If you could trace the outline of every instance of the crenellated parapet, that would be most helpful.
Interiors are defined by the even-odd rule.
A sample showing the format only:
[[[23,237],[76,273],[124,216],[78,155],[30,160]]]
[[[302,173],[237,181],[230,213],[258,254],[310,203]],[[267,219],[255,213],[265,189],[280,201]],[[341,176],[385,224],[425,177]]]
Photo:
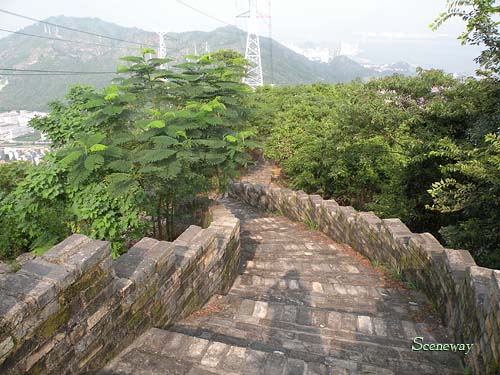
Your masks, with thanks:
[[[227,292],[237,274],[239,259],[239,220],[223,206],[211,207],[212,223],[205,229],[192,225],[172,243],[145,237],[118,259],[112,260],[109,242],[93,240],[83,235],[73,235],[40,256],[28,261],[16,272],[0,271],[0,374],[74,374],[85,373],[99,368],[149,327],[162,327],[185,317],[202,306],[214,294]]]
[[[473,369],[474,373],[500,373],[500,271],[477,266],[468,251],[446,249],[429,233],[416,234],[411,232],[399,219],[381,219],[371,212],[359,212],[351,207],[340,206],[333,200],[324,200],[318,195],[308,195],[304,192],[240,182],[231,185],[230,196],[260,209],[280,213],[293,220],[313,224],[335,241],[348,244],[371,260],[400,269],[405,279],[424,291],[442,315],[444,321],[453,332],[457,343],[474,343],[473,349],[464,359],[467,365]]]

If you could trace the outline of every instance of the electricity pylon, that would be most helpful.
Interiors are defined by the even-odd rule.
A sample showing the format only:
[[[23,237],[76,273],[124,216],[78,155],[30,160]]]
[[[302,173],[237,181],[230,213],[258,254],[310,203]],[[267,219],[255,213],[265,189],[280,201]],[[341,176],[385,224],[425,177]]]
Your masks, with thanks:
[[[166,58],[167,52],[167,50],[165,40],[165,32],[157,32],[157,33],[159,37],[159,46],[157,54],[158,59],[159,58]],[[159,67],[162,69],[168,69],[168,66],[165,64],[163,64]]]
[[[259,26],[260,26],[259,19],[268,18],[270,25],[270,0],[266,0],[268,7],[267,11],[263,11],[262,7],[259,7],[259,0],[248,0],[249,4],[249,9],[250,10],[236,17],[244,17],[248,18],[247,27],[247,41],[246,43],[245,58],[252,64],[247,72],[247,77],[244,78],[243,82],[249,85],[250,87],[255,88],[264,84],[263,77],[261,55],[260,42],[259,37],[260,33]]]

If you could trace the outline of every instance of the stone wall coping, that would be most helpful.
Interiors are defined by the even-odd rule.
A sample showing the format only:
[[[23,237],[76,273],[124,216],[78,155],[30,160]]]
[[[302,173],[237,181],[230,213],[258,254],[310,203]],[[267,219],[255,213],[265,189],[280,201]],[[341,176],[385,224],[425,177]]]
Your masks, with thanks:
[[[144,237],[116,260],[112,260],[110,244],[106,241],[94,240],[80,234],[73,234],[41,255],[25,262],[17,272],[11,272],[5,264],[0,262],[0,368],[10,355],[14,355],[18,350],[37,353],[22,361],[17,360],[11,366],[25,366],[23,371],[30,368],[62,340],[49,337],[46,319],[53,319],[54,314],[67,314],[62,306],[78,295],[72,290],[74,284],[80,284],[86,288],[81,298],[91,300],[101,289],[103,294],[102,306],[81,304],[81,310],[71,308],[79,314],[88,311],[87,330],[91,329],[105,316],[109,315],[114,307],[103,305],[108,301],[130,307],[132,313],[139,311],[141,305],[133,304],[134,299],[141,299],[148,287],[161,276],[159,272],[171,269],[172,282],[178,280],[183,271],[192,272],[195,260],[200,258],[208,248],[222,250],[214,250],[218,254],[233,240],[239,241],[239,220],[226,208],[221,204],[209,208],[214,221],[206,229],[191,224],[174,242],[160,241],[152,238]],[[36,347],[28,348],[23,345],[23,341],[30,340],[34,333],[39,337],[45,337],[39,333],[44,331],[48,341],[39,343]],[[79,324],[79,318],[62,316],[60,318]],[[95,279],[103,279],[94,292],[91,286]],[[76,335],[70,340],[75,347],[81,344]],[[98,349],[90,347],[88,355],[93,356],[98,353]],[[181,302],[173,296],[172,307],[180,306]],[[222,277],[213,280],[214,286],[221,282]],[[182,313],[193,307],[190,305],[178,311]],[[217,288],[211,288],[205,293],[213,293]],[[87,366],[87,362],[82,362],[80,366]],[[204,303],[201,299],[196,303]],[[219,262],[213,265],[219,267]]]

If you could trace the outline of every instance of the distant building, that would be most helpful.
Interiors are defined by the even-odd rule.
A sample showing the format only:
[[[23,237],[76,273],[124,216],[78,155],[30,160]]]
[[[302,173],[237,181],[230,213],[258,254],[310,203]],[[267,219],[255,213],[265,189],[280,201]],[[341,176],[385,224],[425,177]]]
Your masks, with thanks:
[[[28,161],[35,164],[39,164],[44,154],[49,150],[49,146],[38,146],[32,145],[34,146],[12,147],[6,147],[0,148],[0,162],[5,163],[5,162],[20,161]]]
[[[29,111],[20,110],[22,111],[18,111],[0,112],[0,141],[12,142],[15,138],[32,133],[35,131],[28,126],[29,121],[36,116],[44,116],[47,114],[43,112]]]
[[[318,61],[326,63],[330,62],[334,58],[340,56],[353,56],[359,53],[359,48],[357,44],[351,44],[342,42],[336,47],[332,48],[320,46],[309,44],[303,47],[298,46],[292,43],[286,46],[295,52],[304,56],[312,61]]]
[[[333,50],[332,57],[343,56],[354,56],[358,54],[359,52],[359,45],[357,44],[353,44],[349,43],[341,42],[339,46]]]
[[[306,48],[302,48],[292,43],[286,46],[295,52],[304,56],[312,61],[319,61],[327,63],[331,60],[331,54],[329,48],[310,47]]]

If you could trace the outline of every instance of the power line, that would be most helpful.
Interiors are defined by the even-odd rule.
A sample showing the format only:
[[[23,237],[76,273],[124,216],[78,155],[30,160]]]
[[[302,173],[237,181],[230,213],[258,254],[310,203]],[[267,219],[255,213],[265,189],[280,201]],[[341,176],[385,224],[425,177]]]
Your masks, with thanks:
[[[201,10],[196,8],[185,2],[181,0],[175,0],[179,3],[203,15],[226,25],[233,26],[232,24],[225,21],[209,14]]]
[[[0,71],[0,77],[3,76],[72,76],[91,75],[96,75],[96,73],[44,73],[1,73]],[[114,74],[118,74],[116,73],[106,73],[107,75]]]
[[[14,71],[29,72],[34,72],[55,73],[88,73],[90,72],[88,71],[75,71],[55,70],[49,70],[31,69],[27,69],[7,68],[0,68],[0,70]],[[90,73],[115,73],[117,72],[105,71],[91,71]]]
[[[98,46],[105,47],[113,49],[129,49],[133,47],[120,47],[101,44],[92,42],[78,41],[68,39],[51,37],[32,34],[23,32],[4,29],[0,28],[0,31],[26,36],[39,38],[44,39],[53,40],[57,41],[70,43],[85,44]]]
[[[99,37],[121,42],[129,43],[138,45],[142,46],[157,47],[154,45],[127,40],[123,39],[109,36],[91,32],[86,31],[50,22],[37,19],[16,13],[4,9],[0,9],[0,12],[21,18],[22,18],[56,27],[68,30],[85,34]],[[175,38],[167,37],[173,40],[177,40]]]
[[[110,71],[76,71],[54,70],[27,69],[5,68],[0,68],[0,75],[75,75],[98,74],[117,74],[116,72]],[[4,73],[1,71],[6,71],[10,73]]]

